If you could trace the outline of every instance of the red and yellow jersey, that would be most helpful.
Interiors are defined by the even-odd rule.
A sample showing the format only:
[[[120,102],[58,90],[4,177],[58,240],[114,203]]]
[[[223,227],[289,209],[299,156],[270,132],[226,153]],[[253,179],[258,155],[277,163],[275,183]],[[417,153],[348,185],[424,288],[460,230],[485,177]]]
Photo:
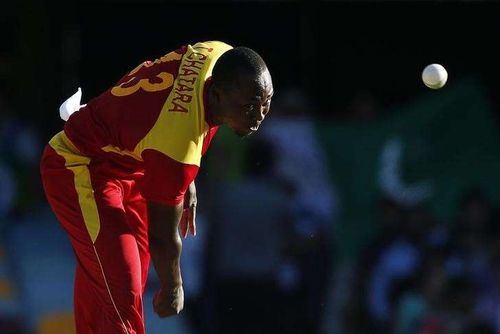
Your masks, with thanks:
[[[210,121],[210,113],[205,107],[205,84],[210,77],[216,60],[232,46],[216,41],[210,41],[185,46],[158,59],[142,63],[122,78],[115,86],[88,102],[86,106],[73,114],[65,124],[64,133],[83,155],[95,160],[104,161],[102,174],[109,173],[109,177],[132,177],[141,179],[143,196],[147,199],[173,206],[180,203],[189,184],[194,180],[199,168],[201,159],[217,130]]]

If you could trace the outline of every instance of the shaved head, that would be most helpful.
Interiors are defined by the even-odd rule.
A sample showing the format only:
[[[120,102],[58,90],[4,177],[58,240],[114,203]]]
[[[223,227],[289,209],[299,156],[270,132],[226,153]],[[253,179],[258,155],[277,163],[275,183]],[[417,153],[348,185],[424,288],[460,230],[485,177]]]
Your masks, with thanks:
[[[214,85],[225,90],[234,88],[238,86],[242,77],[258,78],[262,72],[267,71],[267,67],[264,61],[258,53],[247,47],[236,47],[224,53],[217,61],[212,72],[212,78]]]

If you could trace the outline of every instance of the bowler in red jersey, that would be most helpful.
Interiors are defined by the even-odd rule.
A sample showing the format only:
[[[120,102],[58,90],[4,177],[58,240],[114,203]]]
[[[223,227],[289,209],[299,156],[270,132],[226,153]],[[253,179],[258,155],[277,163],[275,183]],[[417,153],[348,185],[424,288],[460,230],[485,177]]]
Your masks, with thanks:
[[[196,193],[195,180],[201,161],[220,125],[228,126],[242,137],[255,133],[269,111],[273,90],[271,75],[263,59],[254,51],[245,47],[234,47],[219,41],[209,41],[184,46],[153,61],[144,62],[128,73],[114,85],[71,115],[60,132],[51,139],[45,148],[40,167],[46,196],[56,216],[68,235],[77,258],[74,295],[75,320],[77,333],[144,333],[143,296],[151,258],[162,285],[153,300],[155,311],[161,318],[177,314],[185,307],[180,262],[182,238],[196,234]]]

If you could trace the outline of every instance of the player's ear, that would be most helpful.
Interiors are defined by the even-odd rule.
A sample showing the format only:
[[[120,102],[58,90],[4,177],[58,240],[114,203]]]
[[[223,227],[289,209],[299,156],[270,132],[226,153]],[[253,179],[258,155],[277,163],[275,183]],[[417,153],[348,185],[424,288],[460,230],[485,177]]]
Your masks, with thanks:
[[[213,83],[212,89],[210,90],[210,94],[211,94],[215,102],[219,104],[223,99],[224,94],[224,90],[219,86],[217,84]]]

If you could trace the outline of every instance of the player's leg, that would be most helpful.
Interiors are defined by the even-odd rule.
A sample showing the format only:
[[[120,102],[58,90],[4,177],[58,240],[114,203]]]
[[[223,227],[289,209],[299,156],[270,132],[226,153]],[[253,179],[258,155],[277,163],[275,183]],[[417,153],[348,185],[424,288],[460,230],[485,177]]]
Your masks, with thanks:
[[[100,229],[94,245],[95,257],[100,273],[91,272],[90,281],[101,277],[101,282],[97,284],[101,297],[110,297],[104,299],[104,304],[107,315],[101,318],[102,327],[111,326],[102,333],[111,333],[117,324],[127,328],[128,333],[144,334],[144,323],[142,297],[143,286],[141,260],[138,245],[134,234],[128,225],[128,220],[121,202],[122,189],[117,182],[103,182],[93,179],[96,202],[100,220]],[[90,268],[96,263],[88,263]],[[119,322],[117,322],[116,316],[118,316]]]
[[[96,322],[94,319],[96,319],[98,310],[87,305],[88,297],[81,297],[87,294],[98,295],[93,290],[92,286],[87,284],[87,279],[86,279],[83,267],[77,263],[75,274],[74,297],[75,326],[78,334],[90,334],[97,333]]]
[[[142,280],[141,265],[137,243],[127,224],[127,219],[121,203],[121,188],[115,184],[93,178],[84,161],[76,161],[82,157],[73,156],[71,152],[62,152],[60,146],[57,152],[49,146],[45,152],[41,167],[45,190],[50,203],[59,220],[68,233],[78,260],[78,267],[75,285],[75,315],[78,333],[144,333],[142,310]]]
[[[78,249],[83,250],[83,245],[87,245],[91,243],[90,237],[84,226],[83,218],[80,207],[77,193],[75,189],[74,175],[72,171],[66,168],[66,160],[59,154],[51,146],[47,145],[42,156],[41,169],[41,173],[44,189],[49,203],[57,218],[70,237],[71,243],[76,254]],[[74,313],[76,329],[79,334],[95,333],[91,326],[92,322],[92,314],[93,308],[87,308],[83,304],[76,291],[84,291],[80,287],[82,283],[82,271],[77,261],[77,269],[75,274],[74,305]],[[87,293],[91,293],[89,288]]]
[[[124,193],[124,205],[128,223],[130,228],[136,239],[137,244],[140,256],[143,288],[143,293],[146,286],[150,262],[150,257],[148,237],[148,220],[147,205],[146,201],[142,196],[136,181],[131,180],[129,181],[121,181],[122,186]]]

